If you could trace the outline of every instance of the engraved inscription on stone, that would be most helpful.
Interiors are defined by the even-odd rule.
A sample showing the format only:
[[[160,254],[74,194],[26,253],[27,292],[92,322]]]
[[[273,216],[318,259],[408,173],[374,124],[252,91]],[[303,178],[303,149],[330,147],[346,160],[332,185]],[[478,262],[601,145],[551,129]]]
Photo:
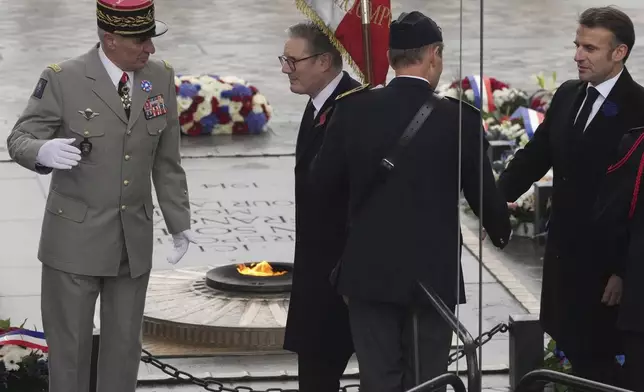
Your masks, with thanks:
[[[276,247],[281,248],[278,257],[285,257],[286,252],[291,253],[295,241],[294,202],[291,198],[290,189],[284,191],[277,195],[273,192],[263,190],[257,182],[236,182],[234,183],[211,183],[203,184],[191,194],[191,200],[192,230],[196,233],[199,243],[194,247],[204,253],[224,253],[230,257],[237,257],[243,260],[250,258],[262,258],[270,256],[275,253]],[[160,208],[156,208],[154,217],[155,237],[158,246],[171,243],[171,237],[167,231]]]

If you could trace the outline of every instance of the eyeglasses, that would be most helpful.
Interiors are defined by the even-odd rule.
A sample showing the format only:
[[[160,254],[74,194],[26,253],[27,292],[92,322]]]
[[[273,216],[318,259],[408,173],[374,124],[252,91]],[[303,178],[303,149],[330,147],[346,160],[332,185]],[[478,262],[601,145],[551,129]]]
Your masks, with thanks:
[[[296,69],[296,63],[316,57],[325,53],[319,53],[303,58],[299,59],[295,59],[289,58],[283,55],[282,56],[278,56],[278,58],[283,68],[284,64],[288,65],[291,72],[294,72]]]

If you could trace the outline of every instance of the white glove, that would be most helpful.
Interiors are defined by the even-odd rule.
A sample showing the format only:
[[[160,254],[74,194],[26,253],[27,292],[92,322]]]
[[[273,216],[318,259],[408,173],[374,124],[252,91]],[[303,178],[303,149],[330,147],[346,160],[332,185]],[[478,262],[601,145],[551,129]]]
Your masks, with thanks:
[[[172,252],[167,258],[168,262],[172,264],[176,264],[180,261],[187,251],[190,243],[198,243],[195,239],[194,234],[190,230],[186,230],[182,232],[173,235],[173,239],[174,247]]]
[[[73,138],[67,139],[61,138],[57,138],[48,141],[42,145],[38,152],[36,161],[41,165],[55,169],[61,169],[68,170],[77,165],[81,158],[79,149],[71,144],[77,140]]]

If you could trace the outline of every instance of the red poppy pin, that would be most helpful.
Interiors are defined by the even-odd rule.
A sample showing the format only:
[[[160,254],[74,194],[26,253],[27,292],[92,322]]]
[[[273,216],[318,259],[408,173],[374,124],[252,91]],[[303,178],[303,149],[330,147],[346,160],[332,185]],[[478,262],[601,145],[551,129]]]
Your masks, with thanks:
[[[327,108],[320,116],[319,118],[319,122],[316,124],[316,128],[317,127],[324,125],[326,121],[328,114],[331,108]]]

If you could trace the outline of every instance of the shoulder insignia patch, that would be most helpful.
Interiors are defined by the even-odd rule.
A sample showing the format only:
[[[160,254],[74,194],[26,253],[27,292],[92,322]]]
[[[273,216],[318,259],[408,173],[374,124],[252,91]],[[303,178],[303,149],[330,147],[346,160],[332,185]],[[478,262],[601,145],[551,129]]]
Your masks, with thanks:
[[[172,65],[168,62],[166,60],[162,60],[164,64],[167,69],[172,69]]]
[[[48,68],[52,69],[52,70],[57,73],[62,71],[61,67],[59,65],[54,63],[47,66]]]
[[[369,84],[364,84],[362,85],[350,90],[338,95],[335,100],[339,100],[351,94],[361,91],[368,91]]]
[[[479,108],[478,108],[475,106],[464,100],[460,100],[456,98],[449,96],[445,96],[443,97],[457,104],[459,104],[459,102],[462,102],[465,108],[467,106],[478,113],[480,112]]]

